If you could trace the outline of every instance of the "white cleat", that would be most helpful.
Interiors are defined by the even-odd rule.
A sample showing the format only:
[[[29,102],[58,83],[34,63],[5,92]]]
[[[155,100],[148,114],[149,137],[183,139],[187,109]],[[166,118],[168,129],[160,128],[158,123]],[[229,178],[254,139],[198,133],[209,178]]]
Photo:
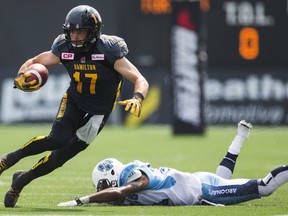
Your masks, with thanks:
[[[252,124],[248,122],[244,121],[246,120],[242,120],[238,123],[237,128],[237,135],[238,135],[244,138],[245,139],[247,139],[249,137],[250,131],[252,128]]]

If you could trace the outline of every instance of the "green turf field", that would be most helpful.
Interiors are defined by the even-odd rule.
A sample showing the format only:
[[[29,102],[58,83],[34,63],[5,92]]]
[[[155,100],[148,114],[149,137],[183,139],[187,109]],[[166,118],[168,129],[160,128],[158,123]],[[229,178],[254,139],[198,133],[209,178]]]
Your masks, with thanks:
[[[283,186],[269,197],[229,207],[194,207],[116,207],[105,205],[92,205],[69,208],[55,206],[60,202],[69,200],[94,192],[91,180],[91,172],[98,161],[108,157],[115,157],[124,162],[128,162],[135,159],[150,162],[154,167],[161,166],[167,166],[190,172],[199,171],[207,171],[214,172],[218,164],[224,155],[230,143],[234,137],[236,131],[234,126],[220,127],[209,127],[204,136],[172,136],[169,126],[148,126],[136,128],[115,127],[107,126],[89,148],[67,163],[61,168],[48,175],[31,182],[22,192],[16,207],[11,209],[4,208],[3,201],[4,196],[10,185],[12,174],[17,170],[31,168],[44,154],[26,158],[2,174],[0,178],[0,192],[1,196],[0,215],[159,215],[220,215],[288,215],[288,184]],[[234,174],[234,178],[259,178],[263,177],[276,166],[288,163],[288,139],[287,128],[266,128],[254,126],[250,136],[242,149]],[[0,154],[15,150],[35,135],[44,135],[49,132],[51,126],[34,124],[36,125],[0,126],[1,147]]]

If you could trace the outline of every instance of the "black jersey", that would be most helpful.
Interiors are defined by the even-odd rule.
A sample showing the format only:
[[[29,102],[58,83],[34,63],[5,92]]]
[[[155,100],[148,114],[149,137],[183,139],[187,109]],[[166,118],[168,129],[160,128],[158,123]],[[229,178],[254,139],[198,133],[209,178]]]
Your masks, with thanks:
[[[69,88],[68,88],[67,93],[71,96],[81,109],[88,113],[101,115],[104,114],[109,114],[113,109],[116,100],[120,93],[122,78],[121,74],[114,70],[114,64],[116,60],[127,55],[128,51],[127,45],[123,39],[116,36],[111,36],[102,34],[95,44],[91,47],[89,52],[77,52],[69,50],[66,41],[64,35],[59,35],[54,42],[51,49],[54,55],[58,56],[68,72],[71,79]]]

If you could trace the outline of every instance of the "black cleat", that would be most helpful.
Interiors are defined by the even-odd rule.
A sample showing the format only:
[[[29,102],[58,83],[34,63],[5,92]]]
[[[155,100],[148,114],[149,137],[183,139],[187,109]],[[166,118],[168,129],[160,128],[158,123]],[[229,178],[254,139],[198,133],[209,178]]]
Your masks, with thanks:
[[[11,188],[9,190],[6,194],[4,200],[4,206],[7,207],[13,207],[15,206],[20,195],[20,191],[15,188],[18,188],[14,186],[16,186],[16,183],[20,176],[27,172],[25,171],[17,171],[13,174]]]
[[[5,207],[9,207],[13,208],[16,204],[20,195],[20,191],[19,193],[18,191],[13,189],[14,188],[10,188],[10,190],[6,193],[4,201],[4,205]]]

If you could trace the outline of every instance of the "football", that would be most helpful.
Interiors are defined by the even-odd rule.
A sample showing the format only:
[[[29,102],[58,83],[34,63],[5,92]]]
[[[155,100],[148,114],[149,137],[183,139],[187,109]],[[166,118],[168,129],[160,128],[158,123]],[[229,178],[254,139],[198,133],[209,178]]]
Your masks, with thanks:
[[[47,68],[44,65],[37,63],[30,65],[27,69],[25,73],[31,73],[31,76],[25,79],[27,80],[24,81],[28,82],[32,82],[30,81],[36,80],[36,83],[33,85],[37,85],[39,84],[41,88],[46,82],[47,82],[49,73]]]

